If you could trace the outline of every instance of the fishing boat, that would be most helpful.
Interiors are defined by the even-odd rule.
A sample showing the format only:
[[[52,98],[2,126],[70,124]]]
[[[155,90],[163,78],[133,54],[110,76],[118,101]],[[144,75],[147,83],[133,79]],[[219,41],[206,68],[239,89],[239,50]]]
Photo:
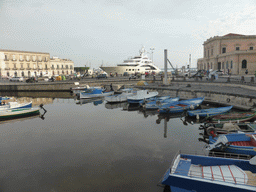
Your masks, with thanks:
[[[248,111],[246,112],[231,112],[223,114],[212,116],[209,117],[204,120],[207,122],[218,123],[233,122],[237,123],[242,122],[253,121],[256,117],[256,112],[254,111]]]
[[[127,101],[127,97],[130,96],[135,95],[133,94],[137,92],[133,91],[133,89],[129,88],[130,89],[126,89],[122,90],[122,93],[121,94],[117,94],[109,96],[106,96],[105,99],[108,103],[112,103],[123,102]]]
[[[79,98],[82,99],[86,99],[99,97],[103,97],[111,95],[115,94],[114,93],[114,91],[105,91],[101,88],[100,88],[92,87],[94,88],[90,88],[85,91],[79,93]]]
[[[174,158],[173,162],[171,166],[166,172],[158,185],[159,186],[165,187],[166,191],[168,189],[173,192],[185,192],[191,191],[201,192],[213,191],[215,192],[222,191],[229,192],[227,191],[238,192],[247,192],[256,191],[256,165],[256,158],[249,159],[240,159],[220,157],[216,157],[201,155],[191,155],[182,153],[178,153]]]
[[[204,99],[204,97],[200,97],[198,98],[194,98],[192,99],[179,101],[171,103],[168,103],[160,107],[158,110],[159,113],[180,113],[189,110],[197,108],[199,106],[200,106]]]
[[[16,109],[12,109],[4,110],[0,111],[0,120],[5,120],[18,118],[30,116],[35,115],[39,115],[40,113],[39,108],[37,107],[33,108],[26,108]]]
[[[256,130],[256,124],[252,123],[246,123],[240,122],[242,123],[219,123],[209,124],[205,123],[204,125],[200,125],[199,130],[203,130],[205,136],[216,136],[220,134],[224,134],[242,132],[246,133],[249,132],[255,132]]]
[[[217,115],[229,112],[232,108],[234,106],[227,106],[225,107],[212,108],[206,109],[188,110],[187,113],[187,114],[192,117],[198,116],[201,117],[207,117],[215,115]]]
[[[138,90],[137,92],[132,95],[127,97],[127,102],[130,103],[138,103],[138,104],[145,101],[146,100],[150,98],[156,97],[158,94],[158,92],[157,91],[153,92],[152,92],[148,90]]]
[[[241,132],[243,133],[224,134],[216,136],[209,136],[209,145],[205,146],[207,150],[211,150],[215,149],[226,152],[240,154],[244,154],[254,156],[256,155],[256,133],[245,133]]]
[[[0,111],[4,110],[13,109],[18,109],[27,108],[31,108],[32,106],[32,102],[24,103],[12,102],[8,102],[8,103],[4,105],[0,105]]]
[[[147,110],[154,110],[158,109],[162,106],[168,103],[172,103],[178,101],[179,101],[179,97],[170,98],[169,96],[169,98],[158,100],[148,102],[143,105],[143,108]]]

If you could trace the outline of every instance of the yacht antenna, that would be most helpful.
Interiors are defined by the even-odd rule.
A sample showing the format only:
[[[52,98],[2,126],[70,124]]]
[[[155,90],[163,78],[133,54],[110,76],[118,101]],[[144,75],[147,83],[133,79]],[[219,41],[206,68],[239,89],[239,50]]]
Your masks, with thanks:
[[[156,49],[152,47],[153,48],[150,48],[152,55],[152,59],[151,57],[152,60],[152,64],[153,62],[153,51]]]

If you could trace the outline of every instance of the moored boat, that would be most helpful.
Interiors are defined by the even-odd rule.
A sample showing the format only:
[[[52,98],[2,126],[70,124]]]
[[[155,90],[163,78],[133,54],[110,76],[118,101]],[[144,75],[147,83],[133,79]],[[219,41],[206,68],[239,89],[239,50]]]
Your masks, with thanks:
[[[181,153],[176,155],[170,168],[166,172],[158,185],[165,187],[169,187],[170,191],[177,191],[182,192],[195,191],[199,192],[214,191],[214,192],[221,191],[243,192],[256,191],[256,174],[255,157],[249,160],[245,159],[239,159],[220,157],[214,157],[202,155],[193,155],[185,154]]]
[[[178,101],[179,101],[179,97],[175,97],[173,98],[168,98],[154,101],[148,102],[143,105],[143,108],[147,110],[154,110],[158,109],[162,106],[166,104],[171,103]]]
[[[215,115],[217,115],[221,114],[226,113],[231,110],[233,106],[225,106],[227,107],[223,107],[213,108],[205,109],[189,110],[188,109],[187,114],[192,117],[196,116],[203,117],[207,117]]]
[[[28,108],[14,109],[4,110],[0,111],[0,120],[5,120],[18,118],[30,116],[35,115],[39,115],[40,113],[39,108],[37,107],[33,108]]]
[[[27,108],[31,108],[32,106],[32,102],[24,103],[12,102],[8,102],[8,103],[4,105],[0,105],[0,111],[4,110],[13,109],[18,109]]]
[[[85,90],[87,91],[82,92],[81,91],[79,95],[81,96],[78,98],[83,99],[94,98],[99,97],[103,97],[111,95],[115,94],[114,93],[114,91],[105,91],[101,88],[94,88],[96,87]]]
[[[137,92],[132,95],[127,97],[127,102],[130,103],[138,103],[138,104],[150,98],[156,97],[158,94],[158,92],[156,91],[152,92],[154,91],[144,90],[138,90]]]
[[[223,114],[212,116],[211,116],[206,119],[207,122],[218,123],[233,122],[237,123],[241,122],[252,121],[256,118],[256,112],[254,111],[248,111],[246,112],[231,112]]]
[[[171,103],[166,104],[160,107],[158,110],[159,113],[180,113],[186,111],[190,109],[194,109],[201,105],[204,99],[204,97],[200,97],[198,98],[194,98],[192,99],[179,101]]]
[[[242,154],[244,154],[254,156],[256,155],[256,133],[235,133],[231,134],[224,134],[216,136],[209,136],[209,145],[207,145],[206,149],[209,150],[213,150],[213,149],[231,153]]]
[[[123,102],[127,101],[127,97],[130,96],[134,95],[136,92],[132,90],[134,89],[124,89],[121,94],[117,94],[109,96],[106,96],[105,99],[108,103],[112,103]]]

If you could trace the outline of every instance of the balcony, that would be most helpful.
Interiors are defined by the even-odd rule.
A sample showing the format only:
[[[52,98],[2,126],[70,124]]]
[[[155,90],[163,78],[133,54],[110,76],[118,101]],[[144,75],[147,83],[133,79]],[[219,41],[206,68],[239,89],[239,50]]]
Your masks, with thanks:
[[[51,69],[55,69],[55,67],[51,67]]]
[[[24,70],[26,68],[20,68],[20,70]]]
[[[4,59],[4,61],[9,61],[9,59]]]
[[[26,62],[30,62],[29,58],[28,60],[27,58]]]
[[[23,62],[25,60],[21,59],[19,61]]]
[[[30,67],[26,68],[27,70],[31,70],[33,68],[28,68]]]
[[[12,70],[17,70],[17,68],[12,68]]]
[[[44,70],[48,70],[50,68],[44,68]]]
[[[5,70],[10,70],[10,68],[5,68]]]

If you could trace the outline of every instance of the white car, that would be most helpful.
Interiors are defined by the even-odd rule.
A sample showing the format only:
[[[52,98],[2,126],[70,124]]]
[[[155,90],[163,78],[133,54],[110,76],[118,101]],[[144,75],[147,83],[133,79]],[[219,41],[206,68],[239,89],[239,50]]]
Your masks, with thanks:
[[[12,77],[11,79],[10,77],[10,81],[23,82],[24,80],[24,78],[22,77]]]

